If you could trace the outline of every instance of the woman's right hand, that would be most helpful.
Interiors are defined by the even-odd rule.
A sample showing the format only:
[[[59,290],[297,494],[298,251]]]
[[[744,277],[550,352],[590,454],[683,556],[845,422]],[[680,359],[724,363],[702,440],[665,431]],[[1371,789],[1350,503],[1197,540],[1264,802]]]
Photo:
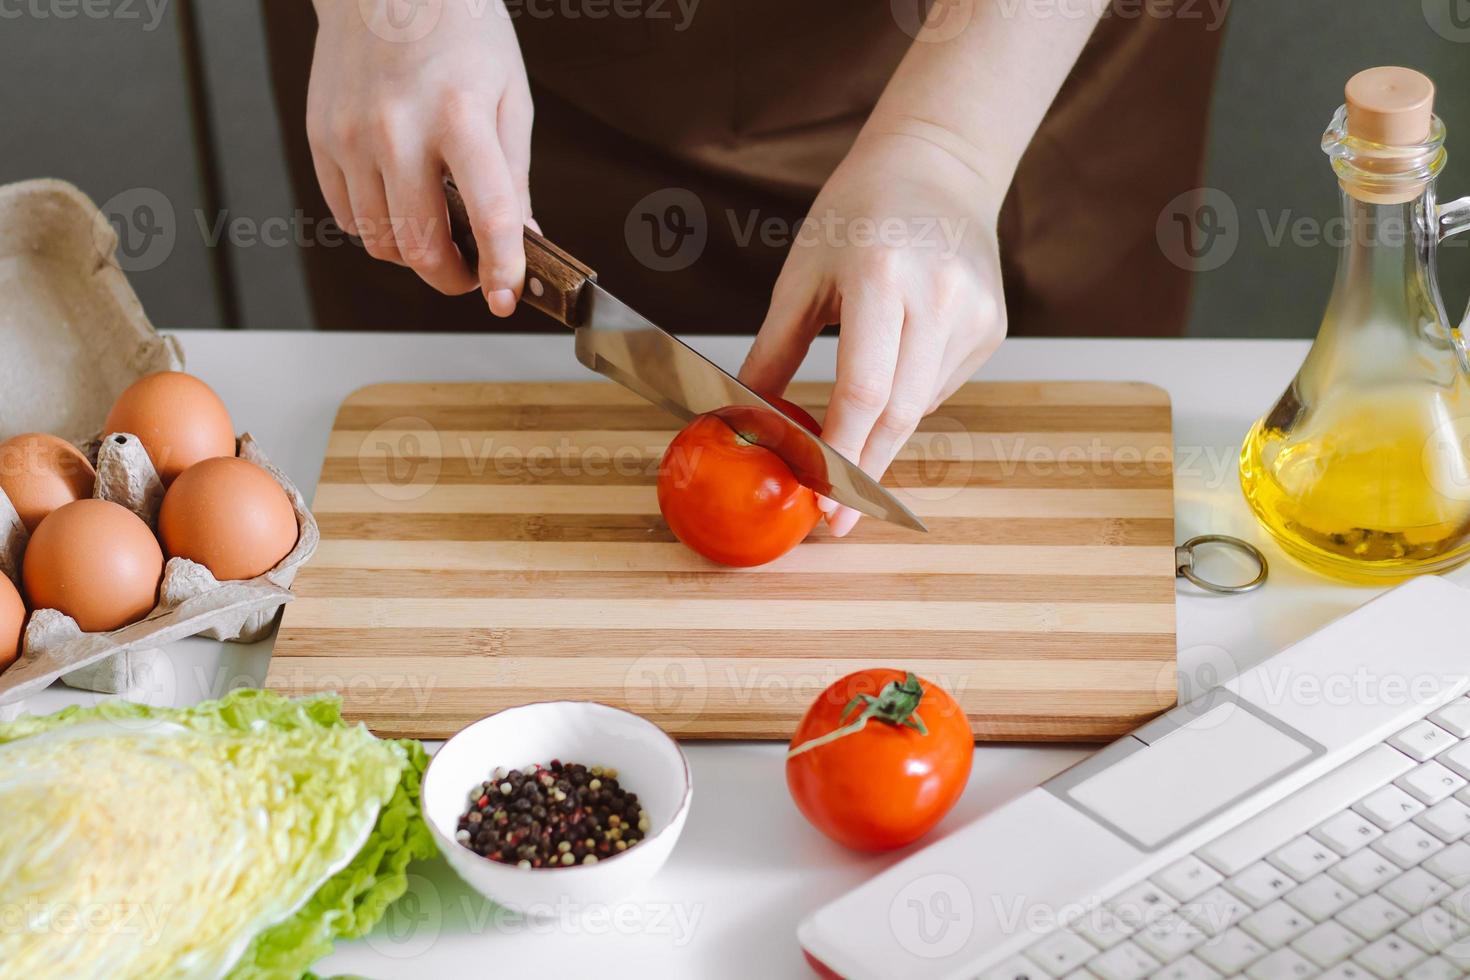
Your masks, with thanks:
[[[396,0],[315,0],[319,23],[308,97],[307,126],[316,174],[337,224],[360,238],[371,256],[410,267],[432,286],[448,295],[469,292],[478,284],[451,241],[441,177],[451,172],[466,204],[480,251],[478,281],[492,313],[508,317],[517,304],[525,275],[523,228],[532,218],[528,181],[533,106],[511,18],[500,0],[450,0],[413,7],[410,18],[437,16],[437,22],[399,29],[386,17]]]

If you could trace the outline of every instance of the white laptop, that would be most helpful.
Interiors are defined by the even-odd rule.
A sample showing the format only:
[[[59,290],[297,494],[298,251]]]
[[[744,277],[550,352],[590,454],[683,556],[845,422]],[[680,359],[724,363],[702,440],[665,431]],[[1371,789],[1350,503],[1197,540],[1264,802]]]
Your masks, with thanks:
[[[1406,584],[1199,698],[1172,710],[1039,787],[909,858],[813,914],[798,927],[802,948],[827,972],[852,980],[900,978],[1171,978],[1434,978],[1470,976],[1470,591],[1430,576]]]

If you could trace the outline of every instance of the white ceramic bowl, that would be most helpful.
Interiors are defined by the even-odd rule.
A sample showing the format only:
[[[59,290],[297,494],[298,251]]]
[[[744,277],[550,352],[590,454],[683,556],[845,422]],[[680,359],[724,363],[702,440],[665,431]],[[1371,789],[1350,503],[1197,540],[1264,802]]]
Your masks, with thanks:
[[[535,703],[508,709],[475,722],[448,740],[432,758],[424,776],[421,800],[424,817],[439,848],[455,871],[475,890],[500,905],[537,918],[558,915],[561,908],[611,904],[637,890],[661,869],[683,830],[693,795],[687,760],[676,742],[655,725],[635,714],[595,702],[558,701]],[[467,809],[469,788],[490,778],[495,767],[524,768],[536,762],[544,766],[553,760],[616,768],[620,785],[636,794],[652,825],[647,837],[626,851],[593,864],[556,868],[524,869],[485,858],[455,840],[458,821]]]

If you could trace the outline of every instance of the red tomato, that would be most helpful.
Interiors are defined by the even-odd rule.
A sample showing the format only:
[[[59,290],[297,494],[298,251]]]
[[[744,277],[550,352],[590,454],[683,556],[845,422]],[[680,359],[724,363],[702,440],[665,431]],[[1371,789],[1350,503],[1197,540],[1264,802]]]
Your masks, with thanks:
[[[776,397],[769,400],[791,418],[816,435],[821,436],[822,427],[813,416],[802,407],[784,398]]]
[[[679,540],[712,561],[739,567],[761,565],[782,556],[807,536],[821,518],[815,493],[800,484],[782,459],[762,445],[757,430],[763,428],[758,413],[738,422],[740,433],[718,415],[700,415],[673,439],[660,465],[657,493],[661,513]],[[818,425],[806,412],[784,400],[776,399],[781,408],[816,434]]]
[[[839,843],[860,851],[882,851],[906,845],[930,831],[956,803],[969,779],[974,745],[969,724],[960,706],[942,688],[899,670],[881,668],[858,671],[837,681],[818,697],[801,721],[792,740],[786,767],[788,787],[799,809],[813,825]]]

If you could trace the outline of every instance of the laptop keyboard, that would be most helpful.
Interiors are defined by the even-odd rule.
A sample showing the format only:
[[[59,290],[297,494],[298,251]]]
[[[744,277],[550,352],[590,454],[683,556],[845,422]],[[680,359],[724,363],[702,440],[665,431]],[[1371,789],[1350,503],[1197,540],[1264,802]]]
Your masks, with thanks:
[[[1460,698],[1413,724],[1149,878],[1096,905],[984,974],[984,980],[1143,980],[1197,980],[1242,975],[1258,980],[1407,978],[1422,980],[1470,977],[1470,698]]]

